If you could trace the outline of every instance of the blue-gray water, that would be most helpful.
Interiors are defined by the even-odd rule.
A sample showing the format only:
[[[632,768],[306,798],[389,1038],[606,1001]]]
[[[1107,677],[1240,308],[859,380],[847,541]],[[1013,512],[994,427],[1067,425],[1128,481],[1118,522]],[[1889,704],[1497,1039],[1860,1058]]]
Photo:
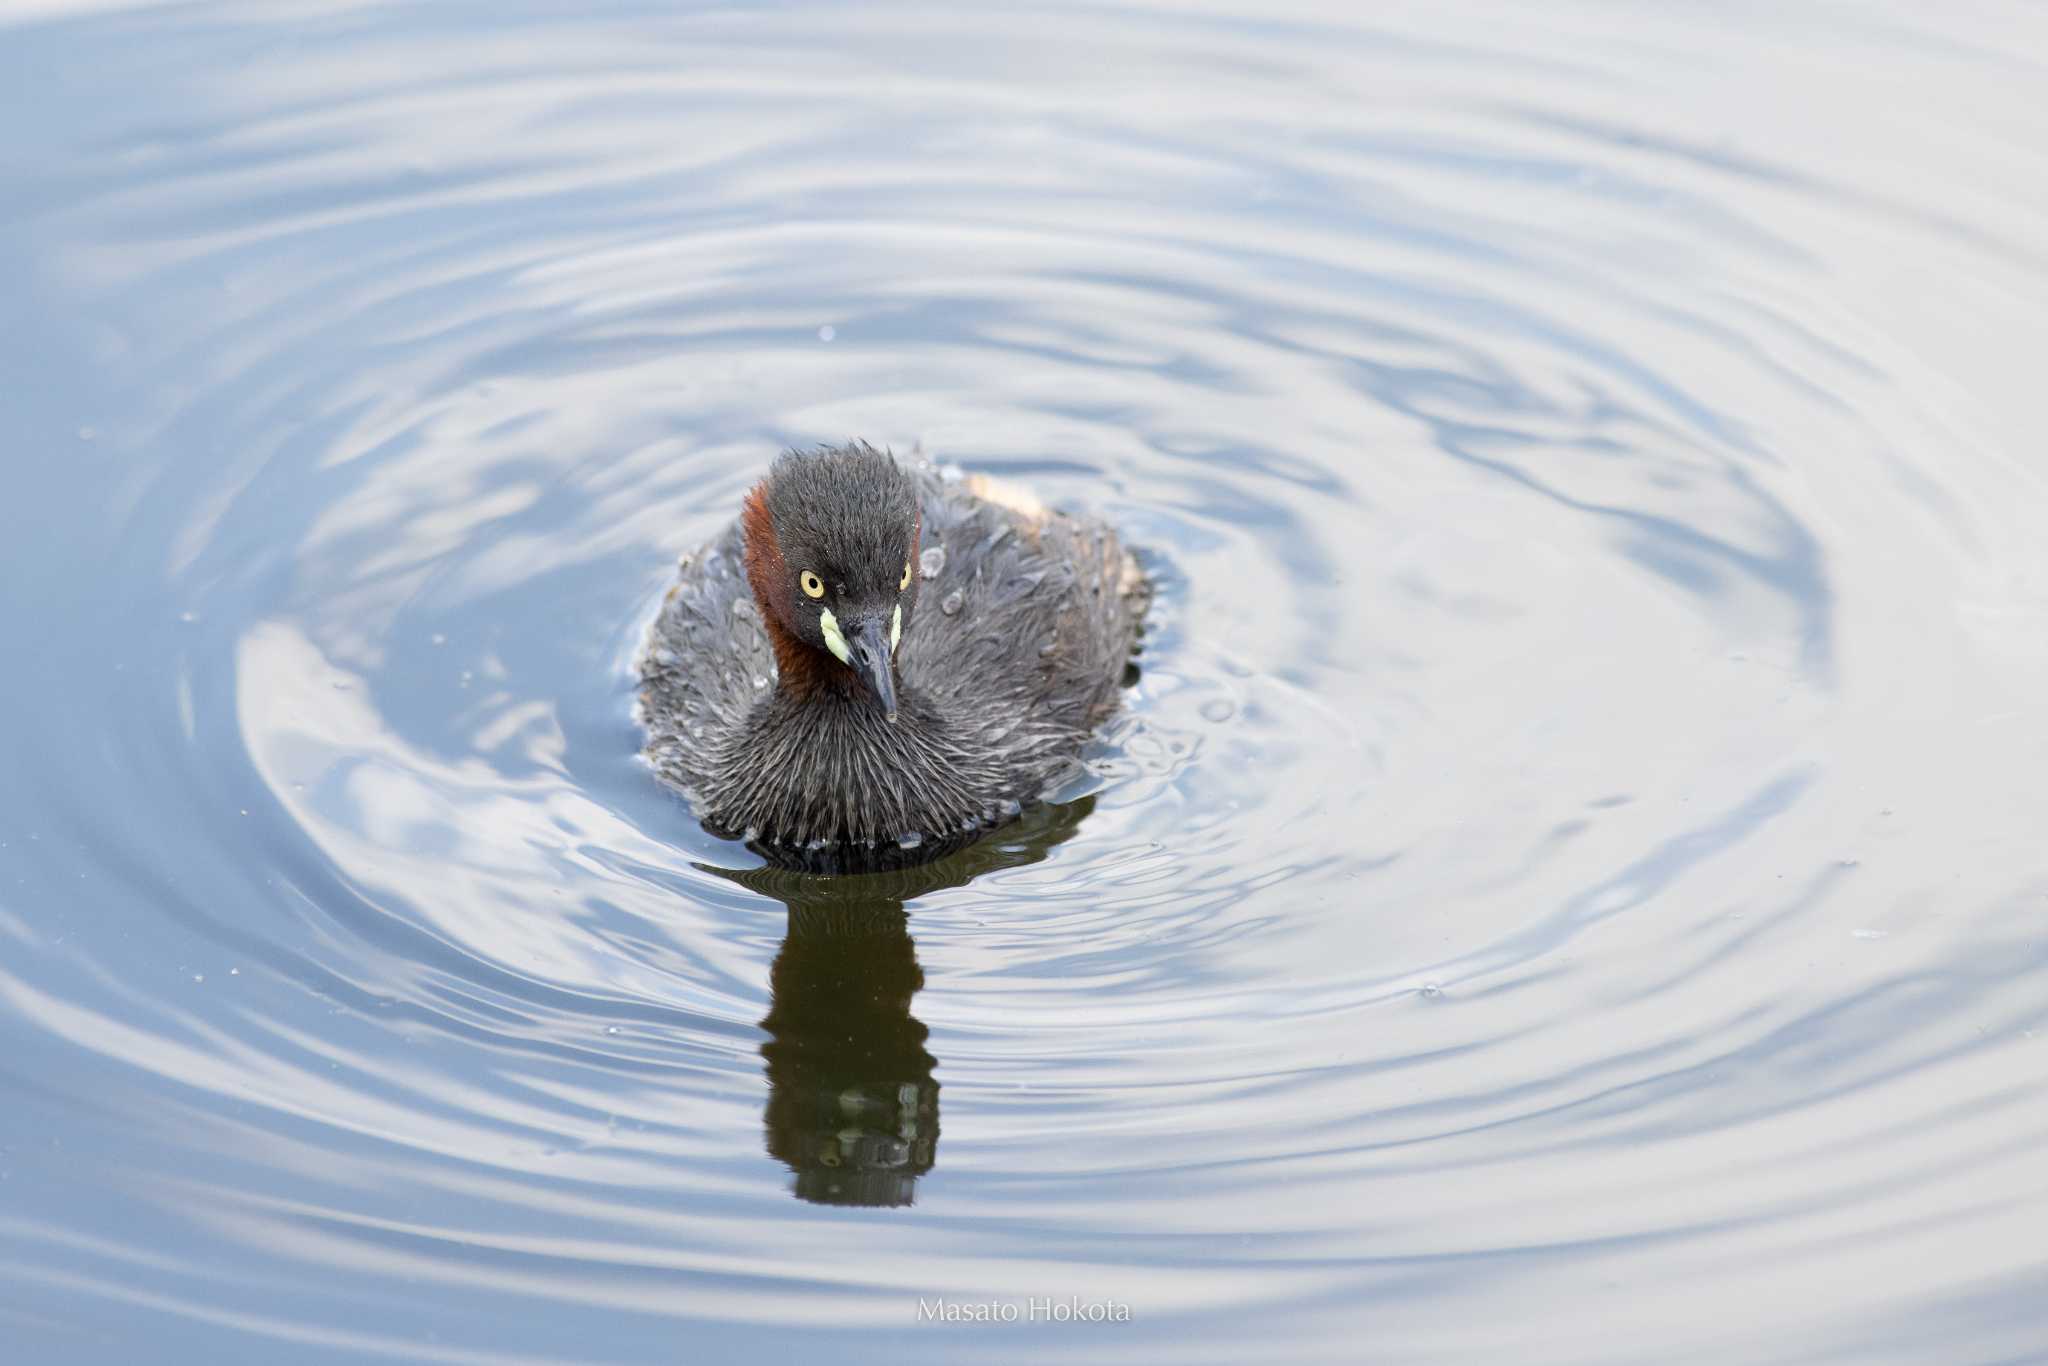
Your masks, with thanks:
[[[0,567],[0,1326],[10,1362],[1096,1361],[1975,1362],[2048,1359],[2048,797],[2048,456],[2040,371],[2048,327],[2048,13],[2023,5],[1143,5],[180,4],[141,10],[35,1],[0,19]],[[640,766],[629,662],[677,555],[714,536],[779,445],[858,436],[1016,478],[1116,520],[1160,581],[1141,679],[1082,800],[890,905],[770,897]],[[1127,1307],[1123,1324],[921,1325],[918,1305],[1075,1297]]]

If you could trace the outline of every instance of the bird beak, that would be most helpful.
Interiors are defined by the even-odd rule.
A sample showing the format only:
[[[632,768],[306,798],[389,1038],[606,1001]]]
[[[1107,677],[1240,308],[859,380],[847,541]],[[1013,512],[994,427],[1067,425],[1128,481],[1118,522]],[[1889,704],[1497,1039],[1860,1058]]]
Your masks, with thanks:
[[[882,705],[887,720],[894,723],[898,713],[889,625],[880,615],[859,618],[848,638],[852,664]]]

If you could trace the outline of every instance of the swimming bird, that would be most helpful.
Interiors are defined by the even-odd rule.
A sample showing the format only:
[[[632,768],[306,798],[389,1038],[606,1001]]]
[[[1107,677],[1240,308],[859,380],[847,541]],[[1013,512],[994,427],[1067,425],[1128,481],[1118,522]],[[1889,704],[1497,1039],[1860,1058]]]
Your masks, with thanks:
[[[688,795],[713,834],[743,839],[774,866],[824,872],[872,871],[933,859],[1014,818],[1078,765],[1082,747],[1117,707],[1150,593],[1135,560],[1105,523],[1047,508],[1016,487],[922,462],[907,465],[865,443],[782,453],[744,499],[740,516],[715,543],[683,559],[640,655],[639,712],[655,774]]]

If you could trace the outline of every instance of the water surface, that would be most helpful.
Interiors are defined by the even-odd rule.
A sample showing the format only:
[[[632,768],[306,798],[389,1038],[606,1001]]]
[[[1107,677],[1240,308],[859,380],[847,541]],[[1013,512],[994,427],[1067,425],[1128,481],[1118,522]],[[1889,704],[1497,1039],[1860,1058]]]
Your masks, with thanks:
[[[2017,1361],[2048,1351],[2048,852],[2048,495],[2038,374],[2048,302],[2048,18],[2027,7],[1468,5],[1360,13],[1343,5],[671,6],[33,5],[0,22],[0,363],[10,401],[0,522],[0,703],[0,1319],[19,1361],[1290,1360]],[[1138,684],[1069,803],[918,877],[824,889],[779,881],[697,827],[638,761],[630,661],[676,557],[715,537],[778,446],[858,436],[1012,478],[1117,522],[1160,584]],[[917,1306],[935,1300],[1118,1302],[1123,1324],[930,1325]]]

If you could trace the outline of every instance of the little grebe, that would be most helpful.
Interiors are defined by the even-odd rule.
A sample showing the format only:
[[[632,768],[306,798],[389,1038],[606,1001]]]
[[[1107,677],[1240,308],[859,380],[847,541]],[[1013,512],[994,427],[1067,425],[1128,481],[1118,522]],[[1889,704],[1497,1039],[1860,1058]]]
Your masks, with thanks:
[[[648,756],[660,777],[690,794],[712,832],[745,840],[773,864],[817,871],[861,871],[924,862],[1014,817],[1075,761],[1087,737],[1115,708],[1149,594],[1135,563],[1106,525],[1053,511],[994,481],[899,465],[892,456],[859,444],[783,454],[745,499],[741,517],[713,546],[686,559],[651,629],[639,670]]]

